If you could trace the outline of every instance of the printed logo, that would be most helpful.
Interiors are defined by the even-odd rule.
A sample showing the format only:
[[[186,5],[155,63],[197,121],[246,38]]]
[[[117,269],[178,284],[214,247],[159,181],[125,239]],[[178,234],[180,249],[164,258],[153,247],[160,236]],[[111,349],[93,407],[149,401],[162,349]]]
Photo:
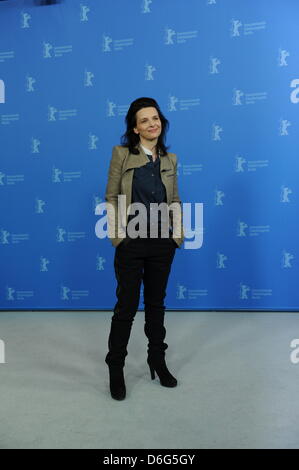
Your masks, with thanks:
[[[221,253],[217,253],[216,268],[219,269],[225,269],[226,267],[223,262],[227,260],[227,256],[225,254]]]
[[[249,232],[249,236],[257,236],[263,233],[271,232],[270,231],[270,226],[268,225],[263,226],[263,225],[257,226],[259,225],[255,226],[253,225],[249,226],[244,222],[239,220],[237,226],[237,236],[240,237],[246,237],[247,235],[245,231],[248,227]]]
[[[2,114],[1,117],[1,124],[4,125],[9,125],[14,122],[20,120],[20,115],[18,114],[5,114],[7,115]]]
[[[89,291],[87,290],[71,290],[68,286],[62,285],[60,287],[60,299],[68,301],[69,300],[78,300],[89,296]]]
[[[292,190],[288,187],[284,185],[281,186],[280,198],[280,202],[285,203],[290,203],[289,194],[292,194]]]
[[[15,288],[6,286],[6,300],[10,301],[27,300],[33,297],[34,297],[34,291],[32,290],[16,290]]]
[[[40,258],[40,272],[44,272],[48,271],[48,267],[47,267],[50,262],[48,259],[42,256]]]
[[[118,105],[114,102],[109,100],[107,100],[107,105],[106,109],[107,109],[106,113],[107,117],[121,116],[126,115],[129,105]],[[116,109],[116,114],[115,112]]]
[[[178,170],[177,171],[177,175],[178,177],[180,173],[179,168],[183,167],[182,168],[182,174],[185,176],[189,176],[195,173],[197,173],[203,171],[203,165],[202,163],[192,164],[182,164],[179,162],[177,166]]]
[[[75,109],[71,109],[59,110],[53,106],[49,105],[48,106],[48,119],[47,117],[48,122],[60,121],[64,121],[77,116],[77,110]],[[58,119],[57,117],[58,114]]]
[[[55,57],[61,57],[64,55],[72,52],[72,45],[54,46],[51,43],[47,42],[43,42],[43,58],[45,59],[49,59]]]
[[[96,270],[99,271],[104,270],[104,264],[106,261],[106,259],[99,255],[97,255],[96,262]]]
[[[223,128],[219,125],[217,124],[213,124],[212,127],[212,134],[211,139],[214,141],[220,141],[221,139],[220,133],[223,132]]]
[[[190,39],[192,39],[197,38],[198,34],[198,31],[196,30],[193,31],[177,32],[171,28],[170,28],[166,26],[164,30],[165,31],[164,36],[164,44],[167,45],[172,45],[176,44],[185,43]]]
[[[152,4],[152,0],[142,0],[141,5],[141,13],[146,14],[146,13],[150,13],[151,12],[150,7],[151,2]]]
[[[285,119],[281,119],[280,122],[279,130],[279,134],[280,136],[284,136],[289,135],[287,128],[291,125],[290,121],[289,121]]]
[[[286,268],[292,268],[291,261],[292,260],[294,259],[294,255],[289,252],[288,252],[285,250],[283,250],[282,255],[282,259],[281,266],[283,269]]]
[[[185,299],[191,300],[195,300],[201,297],[209,295],[208,294],[208,290],[206,289],[188,289],[183,285],[182,285],[178,283],[177,284],[176,298],[180,300]]]
[[[8,175],[0,171],[0,185],[6,185],[4,184],[10,185],[14,185],[20,182],[23,182],[24,180],[24,174],[16,174]],[[4,178],[6,178],[6,183],[4,182]]]
[[[59,243],[69,242],[73,242],[77,240],[86,238],[86,233],[84,232],[67,232],[63,227],[59,227],[59,225],[56,229],[56,241]],[[65,235],[67,238],[67,240],[65,240]]]
[[[153,72],[157,70],[156,69],[153,65],[146,64],[145,67],[145,80],[154,80],[153,73]]]
[[[83,22],[87,22],[89,20],[87,14],[90,10],[89,6],[81,4],[80,5],[80,21]]]
[[[249,227],[248,226],[245,222],[239,220],[238,223],[237,232],[237,236],[242,237],[246,237],[245,229]]]
[[[85,68],[84,79],[84,86],[87,87],[93,86],[92,79],[94,78],[94,74],[90,71],[87,71]]]
[[[235,106],[239,106],[244,104],[249,105],[255,104],[256,102],[267,99],[267,92],[266,92],[244,93],[243,91],[238,89],[234,89],[233,92],[232,104]],[[243,103],[241,99],[242,98],[243,98],[245,102]]]
[[[189,109],[192,107],[201,105],[200,104],[200,100],[199,98],[185,99],[180,99],[177,97],[173,95],[169,94],[168,97],[168,103],[167,107],[169,112],[190,110]]]
[[[97,150],[97,142],[99,139],[96,135],[89,133],[88,145],[88,149],[91,150]]]
[[[31,140],[31,153],[38,154],[36,153],[40,153],[40,145],[41,143],[39,139],[32,137]]]
[[[31,19],[31,15],[30,14],[25,12],[21,12],[21,28],[25,29],[26,28],[30,28],[29,21]]]
[[[222,207],[223,203],[223,199],[225,195],[225,193],[221,190],[216,189],[215,192],[214,204],[217,206],[221,205]]]
[[[256,172],[258,169],[268,167],[269,165],[269,160],[247,160],[243,157],[239,155],[235,157],[235,164],[234,169],[235,167],[235,172],[241,173],[246,171],[251,172]],[[246,168],[244,168],[245,164],[247,164]]]
[[[185,286],[178,283],[177,286],[177,293],[176,298],[179,299],[185,299],[186,297],[185,298],[185,293],[187,290],[187,288]]]
[[[23,233],[19,234],[11,233],[5,229],[1,228],[0,229],[0,244],[4,244],[3,245],[11,243],[14,244],[19,243],[23,241],[28,241],[29,239],[29,234],[27,233]],[[12,238],[11,239],[11,242],[9,242],[8,237]]]
[[[114,51],[119,51],[123,50],[127,47],[133,46],[134,42],[134,38],[131,38],[114,40],[109,36],[105,34],[103,34],[102,38],[102,51],[105,52],[112,52],[112,46]]]
[[[44,213],[44,211],[45,201],[41,200],[43,199],[35,198],[35,213],[40,214],[40,213]]]
[[[287,61],[286,63],[286,58],[291,54],[286,50],[279,48],[278,59],[278,65],[279,67],[288,66]]]
[[[72,180],[79,179],[82,175],[82,171],[71,171],[67,172],[60,169],[54,166],[52,168],[52,181],[53,183],[57,183],[72,182]]]
[[[7,244],[9,243],[8,238],[10,234],[8,231],[2,228],[0,230],[0,244]]]
[[[218,58],[214,57],[210,57],[210,61],[209,72],[211,74],[217,74],[219,73],[218,66],[221,62]]]
[[[34,92],[35,90],[34,91],[33,84],[37,81],[34,78],[27,75],[26,78],[25,90],[28,92]]]
[[[248,299],[248,292],[250,291],[250,287],[245,284],[241,283],[240,284],[240,299]]]
[[[245,23],[244,25],[244,29],[243,34],[246,35],[252,35],[257,31],[266,29],[266,23],[265,21],[261,21],[259,22],[249,23]],[[231,37],[240,37],[241,33],[240,32],[241,26],[243,25],[241,21],[238,19],[232,19],[231,21],[230,34]]]
[[[272,296],[272,289],[253,289],[249,286],[241,282],[239,285],[239,298],[242,300],[248,300],[251,293],[251,299],[256,299],[254,300],[261,299],[267,296]]]
[[[239,20],[232,19],[231,22],[231,37],[235,37],[240,36],[240,31],[239,31],[242,25],[241,21]]]

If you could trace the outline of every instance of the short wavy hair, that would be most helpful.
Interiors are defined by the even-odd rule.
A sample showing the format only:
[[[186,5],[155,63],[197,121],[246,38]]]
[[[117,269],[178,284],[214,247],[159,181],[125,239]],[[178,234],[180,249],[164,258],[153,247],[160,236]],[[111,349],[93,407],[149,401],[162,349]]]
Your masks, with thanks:
[[[127,128],[125,133],[121,136],[121,146],[128,147],[130,152],[137,155],[139,151],[136,147],[140,140],[139,135],[134,132],[134,128],[137,123],[136,114],[140,109],[148,107],[152,107],[156,108],[160,118],[162,126],[162,130],[157,142],[157,150],[161,150],[160,151],[162,155],[166,155],[168,148],[165,143],[166,138],[166,134],[169,128],[169,122],[162,113],[158,104],[154,98],[142,97],[133,101],[130,106],[126,115],[125,120]]]

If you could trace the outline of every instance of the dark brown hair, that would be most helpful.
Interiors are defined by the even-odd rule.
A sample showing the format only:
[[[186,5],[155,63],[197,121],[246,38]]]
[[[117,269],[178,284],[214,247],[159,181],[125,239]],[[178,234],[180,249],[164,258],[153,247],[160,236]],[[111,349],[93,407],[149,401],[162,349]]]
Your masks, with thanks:
[[[162,124],[162,130],[157,142],[157,150],[161,150],[160,151],[162,155],[166,155],[168,147],[165,145],[166,133],[169,127],[169,122],[162,113],[158,104],[153,98],[141,97],[132,102],[128,110],[125,120],[127,128],[126,132],[122,135],[121,139],[121,143],[124,147],[128,147],[130,152],[137,155],[139,151],[136,147],[140,140],[139,135],[134,132],[134,128],[137,124],[136,113],[141,109],[147,107],[154,107],[157,111]]]

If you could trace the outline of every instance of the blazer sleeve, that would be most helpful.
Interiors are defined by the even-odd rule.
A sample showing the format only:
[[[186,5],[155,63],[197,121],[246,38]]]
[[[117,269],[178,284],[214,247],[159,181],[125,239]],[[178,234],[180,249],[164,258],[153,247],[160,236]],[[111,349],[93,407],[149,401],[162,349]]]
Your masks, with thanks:
[[[174,238],[181,239],[179,238],[184,239],[183,218],[182,202],[181,201],[178,190],[177,171],[177,155],[173,154],[174,158],[173,159],[174,172],[173,187],[173,194],[172,203],[174,202],[179,204],[180,205],[180,209],[178,214],[174,213],[173,218],[173,224],[174,234],[173,232]]]
[[[118,229],[117,231],[118,223],[118,195],[121,194],[121,185],[122,167],[124,154],[121,151],[119,146],[114,146],[112,150],[112,155],[109,167],[108,176],[108,180],[105,193],[105,201],[110,203],[106,205],[107,213],[108,234],[108,238],[112,239],[114,238],[118,238]]]

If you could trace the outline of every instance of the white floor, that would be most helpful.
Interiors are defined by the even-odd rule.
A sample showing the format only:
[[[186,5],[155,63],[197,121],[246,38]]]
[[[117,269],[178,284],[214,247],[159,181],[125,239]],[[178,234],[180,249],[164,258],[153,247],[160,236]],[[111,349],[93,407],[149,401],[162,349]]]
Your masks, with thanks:
[[[290,361],[292,339],[299,338],[299,313],[207,312],[166,312],[167,342],[169,346],[166,352],[168,368],[178,380],[178,387],[170,389],[161,386],[158,379],[152,381],[146,361],[146,338],[143,330],[144,314],[141,310],[136,315],[129,344],[125,370],[127,396],[124,401],[115,401],[110,397],[108,368],[104,361],[106,352],[112,312],[0,312],[0,339],[5,343],[5,363],[0,364],[0,449],[34,448],[132,449],[273,448],[299,448],[298,424],[299,420],[299,365]]]

